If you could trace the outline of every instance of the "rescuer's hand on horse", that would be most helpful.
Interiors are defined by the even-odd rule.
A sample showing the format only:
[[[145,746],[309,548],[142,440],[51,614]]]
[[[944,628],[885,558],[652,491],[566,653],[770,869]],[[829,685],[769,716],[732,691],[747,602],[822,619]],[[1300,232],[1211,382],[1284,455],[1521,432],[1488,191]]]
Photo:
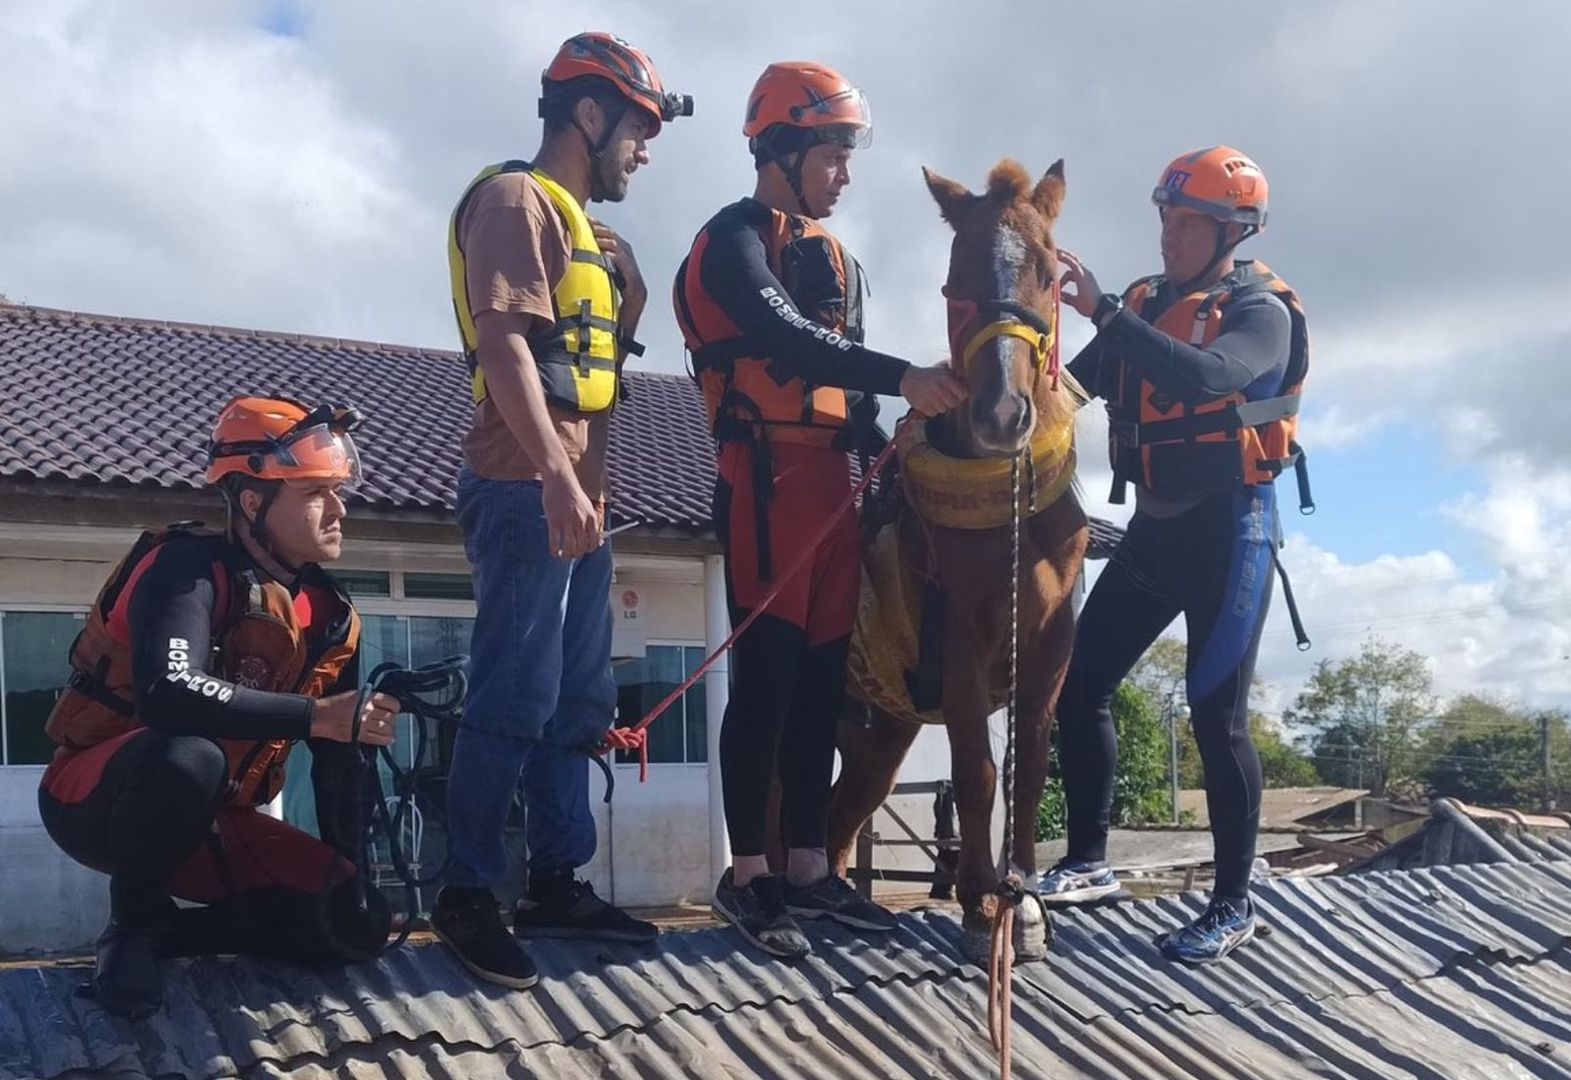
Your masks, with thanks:
[[[925,416],[933,416],[948,412],[966,399],[966,389],[946,363],[927,367],[910,366],[900,380],[900,393],[915,411]]]
[[[1081,261],[1078,256],[1060,247],[1056,254],[1062,269],[1060,280],[1061,290],[1073,286],[1074,292],[1061,292],[1062,300],[1084,317],[1091,318],[1102,296],[1102,291],[1094,274]]]

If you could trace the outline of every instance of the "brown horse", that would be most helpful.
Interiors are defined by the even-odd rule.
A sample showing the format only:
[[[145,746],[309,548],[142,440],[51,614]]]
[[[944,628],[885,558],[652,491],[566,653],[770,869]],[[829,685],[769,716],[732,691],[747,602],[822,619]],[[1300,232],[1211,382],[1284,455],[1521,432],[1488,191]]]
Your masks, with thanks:
[[[1048,360],[1055,321],[1056,254],[1051,232],[1066,189],[1060,160],[1035,185],[1020,164],[1006,159],[993,168],[983,195],[924,169],[927,185],[955,233],[947,283],[954,365],[969,389],[968,404],[936,420],[910,422],[900,430],[900,475],[894,515],[866,551],[862,610],[853,647],[851,689],[855,703],[839,726],[842,767],[830,810],[830,858],[843,874],[859,828],[887,797],[921,722],[943,722],[948,732],[962,844],[956,876],[968,954],[983,957],[1002,868],[1035,883],[1035,813],[1045,784],[1052,713],[1067,667],[1073,636],[1072,592],[1087,546],[1087,521],[1072,488],[1074,396]],[[1008,868],[1000,867],[990,839],[997,770],[990,744],[988,717],[1004,704],[1011,637],[1012,502],[1020,491],[1019,557],[1016,782]],[[1016,949],[1023,959],[1046,954],[1045,917],[1028,901],[1016,922]],[[1010,458],[1020,464],[1018,489]],[[941,662],[939,686],[930,676]]]

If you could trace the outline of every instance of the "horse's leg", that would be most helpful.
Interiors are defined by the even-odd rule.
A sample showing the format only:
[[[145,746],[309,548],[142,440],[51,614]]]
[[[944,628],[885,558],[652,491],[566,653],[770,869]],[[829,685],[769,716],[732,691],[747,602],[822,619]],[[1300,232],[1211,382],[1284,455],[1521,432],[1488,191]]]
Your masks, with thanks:
[[[1034,890],[1037,867],[1035,831],[1037,813],[1046,780],[1053,710],[1067,670],[1074,629],[1073,612],[1066,599],[1053,613],[1032,654],[1042,660],[1022,670],[1020,713],[1017,725],[1014,819],[1014,834],[1011,840],[1011,865]],[[1046,955],[1050,937],[1045,910],[1029,899],[1017,912],[1014,924],[1013,943],[1018,960],[1038,960]]]
[[[837,874],[844,876],[861,826],[883,803],[893,789],[899,769],[920,728],[901,721],[876,708],[869,708],[865,714],[860,706],[853,704],[842,711],[837,741],[841,759],[840,773],[832,789],[828,823],[828,852],[831,865]]]
[[[1036,659],[1022,670],[1020,713],[1017,727],[1014,832],[1011,842],[1011,862],[1013,867],[1031,876],[1037,870],[1035,830],[1037,812],[1047,777],[1051,730],[1056,704],[1067,670],[1074,633],[1073,613],[1067,600],[1052,613],[1032,655]]]
[[[1035,872],[1035,819],[1046,778],[1052,720],[1069,665],[1075,630],[1072,594],[1082,568],[1089,535],[1083,511],[1075,501],[1064,499],[1029,524],[1030,546],[1041,555],[1032,563],[1022,601],[1026,626],[1032,628],[1031,643],[1020,664],[1020,721],[1017,727],[1015,830],[1010,849],[1013,865],[1028,874]]]
[[[943,709],[951,749],[952,773],[961,843],[956,879],[957,895],[963,910],[963,945],[968,959],[983,965],[988,954],[992,906],[986,902],[997,881],[992,848],[991,827],[997,772],[990,747],[987,723],[987,696],[982,681],[984,668],[975,651],[975,639],[952,624],[946,637]]]

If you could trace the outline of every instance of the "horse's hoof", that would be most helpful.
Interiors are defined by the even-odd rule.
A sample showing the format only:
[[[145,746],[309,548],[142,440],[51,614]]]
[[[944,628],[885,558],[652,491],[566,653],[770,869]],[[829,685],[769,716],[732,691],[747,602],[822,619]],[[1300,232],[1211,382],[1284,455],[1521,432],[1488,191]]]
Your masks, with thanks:
[[[1017,907],[1013,924],[1012,945],[1017,963],[1045,959],[1052,940],[1052,928],[1044,905],[1036,895],[1028,892]]]

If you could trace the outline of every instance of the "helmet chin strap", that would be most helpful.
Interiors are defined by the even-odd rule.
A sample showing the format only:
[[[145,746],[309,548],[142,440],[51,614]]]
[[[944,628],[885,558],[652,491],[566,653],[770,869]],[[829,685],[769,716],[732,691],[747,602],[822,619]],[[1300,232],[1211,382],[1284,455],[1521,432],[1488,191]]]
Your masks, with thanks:
[[[271,577],[282,583],[292,583],[300,578],[302,567],[292,564],[277,554],[268,542],[265,519],[274,495],[270,494],[264,495],[254,520],[248,519],[236,501],[229,503],[229,530],[232,539],[237,540],[259,567]]]
[[[802,188],[802,171],[806,150],[798,150],[789,155],[780,156],[775,159],[797,199],[798,204],[804,216],[816,219],[817,215],[807,201]]]
[[[1203,269],[1186,281],[1176,286],[1175,291],[1179,296],[1191,291],[1201,282],[1208,278],[1223,261],[1241,244],[1259,231],[1258,226],[1245,226],[1245,232],[1236,240],[1231,243],[1227,242],[1227,222],[1217,221],[1216,240],[1213,256]]]
[[[604,131],[598,140],[591,137],[575,114],[572,118],[572,124],[584,140],[589,158],[589,186],[590,202],[604,202],[606,190],[601,174],[604,153],[629,106],[626,101],[614,110],[605,110],[606,124]]]
[[[774,139],[761,141],[761,147],[768,155],[767,160],[775,164],[780,170],[795,197],[801,212],[804,216],[816,219],[817,215],[806,199],[802,187],[802,172],[808,147],[802,146],[789,150],[782,150]]]

